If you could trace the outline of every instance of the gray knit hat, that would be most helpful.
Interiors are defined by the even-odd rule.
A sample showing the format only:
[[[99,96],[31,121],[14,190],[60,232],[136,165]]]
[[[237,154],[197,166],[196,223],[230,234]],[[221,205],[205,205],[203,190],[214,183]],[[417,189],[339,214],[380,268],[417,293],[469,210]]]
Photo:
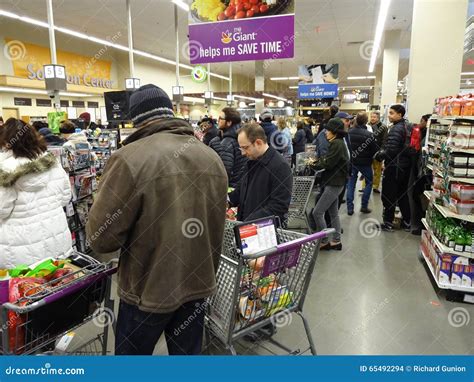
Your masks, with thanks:
[[[130,110],[130,116],[133,123],[137,125],[156,119],[169,118],[174,118],[173,106],[171,101],[165,91],[158,87],[152,84],[147,84],[134,91],[131,95],[129,104]]]
[[[261,120],[264,121],[268,119],[272,120],[271,119],[273,118],[273,114],[271,110],[266,108],[264,109],[263,109],[261,114],[260,115]]]

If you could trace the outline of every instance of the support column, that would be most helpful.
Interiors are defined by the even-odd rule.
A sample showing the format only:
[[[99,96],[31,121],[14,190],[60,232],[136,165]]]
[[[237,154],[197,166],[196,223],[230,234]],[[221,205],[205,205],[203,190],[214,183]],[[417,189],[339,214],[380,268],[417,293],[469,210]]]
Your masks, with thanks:
[[[375,69],[375,73],[374,73],[376,77],[374,81],[374,86],[371,100],[371,104],[376,105],[380,105],[382,88],[382,65],[376,65]]]
[[[421,116],[432,112],[435,98],[457,94],[460,89],[460,75],[462,68],[464,37],[468,5],[468,0],[439,1],[414,0],[414,4],[411,39],[407,101],[409,121],[418,122]]]
[[[255,64],[255,91],[259,92],[263,92],[264,90],[265,83],[264,82],[264,61],[256,61]],[[261,114],[261,113],[264,108],[264,99],[255,102],[255,113],[257,114]]]
[[[397,89],[399,66],[400,44],[400,40],[401,30],[390,30],[385,32],[385,38],[383,58],[382,87],[382,92],[380,104],[382,108],[386,105],[396,103]]]

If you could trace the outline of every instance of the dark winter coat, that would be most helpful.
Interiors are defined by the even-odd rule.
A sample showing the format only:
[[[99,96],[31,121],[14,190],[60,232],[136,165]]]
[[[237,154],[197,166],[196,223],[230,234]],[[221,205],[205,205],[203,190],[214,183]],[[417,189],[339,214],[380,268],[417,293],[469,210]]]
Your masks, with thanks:
[[[371,166],[375,154],[378,150],[375,137],[372,133],[368,131],[366,125],[362,126],[357,126],[349,130],[349,137],[351,157],[351,163],[355,166]]]
[[[62,145],[66,141],[57,135],[54,135],[50,129],[48,128],[41,128],[38,132],[42,135],[45,140],[47,144],[47,145],[54,146]]]
[[[203,138],[203,143],[209,146],[212,139],[213,139],[218,135],[219,131],[214,125],[212,128],[207,131]]]
[[[240,221],[247,221],[274,215],[280,217],[282,223],[286,221],[292,193],[292,185],[293,183],[291,170],[288,164],[282,156],[274,148],[270,147],[259,160],[250,160],[247,164],[247,170],[244,175],[241,182],[233,192],[229,194],[230,201],[232,206],[238,206],[238,212],[237,219]]]
[[[377,145],[379,150],[382,148],[387,138],[388,130],[387,126],[382,124],[382,122],[379,122],[374,125],[371,125],[376,142]]]
[[[349,163],[349,157],[346,145],[343,139],[338,138],[329,142],[329,145],[327,155],[320,158],[315,167],[317,169],[323,169],[325,170],[322,175],[322,181],[323,185],[336,186],[343,186],[346,184],[348,175]]]
[[[210,147],[215,150],[220,157],[223,163],[227,173],[229,181],[229,186],[235,188],[241,179],[246,167],[247,159],[241,153],[237,139],[237,131],[239,127],[238,125],[233,125],[231,127],[219,132],[218,136],[213,139],[210,143]]]
[[[305,145],[307,141],[306,138],[305,130],[303,129],[298,129],[293,139],[293,150],[294,154],[300,153],[305,151]]]
[[[406,121],[403,119],[398,122],[389,130],[388,134],[387,139],[384,146],[384,154],[383,158],[385,161],[385,167],[396,166],[400,168],[407,168],[411,166],[412,162],[411,158],[406,147],[407,135],[410,135],[407,132],[408,128],[406,125]]]
[[[304,128],[306,139],[307,142],[309,143],[313,142],[314,138],[314,134],[312,133],[312,129],[311,125],[305,125]]]

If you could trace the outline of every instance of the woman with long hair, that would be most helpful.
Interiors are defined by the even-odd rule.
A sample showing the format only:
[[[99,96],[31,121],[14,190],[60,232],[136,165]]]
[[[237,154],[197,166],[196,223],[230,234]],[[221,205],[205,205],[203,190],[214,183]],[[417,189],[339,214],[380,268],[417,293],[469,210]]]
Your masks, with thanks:
[[[53,154],[46,152],[46,142],[35,129],[21,120],[10,118],[5,123],[0,133],[0,268],[13,268],[20,264],[30,265],[45,258],[63,255],[71,251],[71,234],[68,228],[66,216],[63,207],[71,200],[71,188],[68,176],[58,162]]]
[[[284,117],[280,117],[277,121],[277,126],[280,133],[284,139],[282,139],[283,143],[285,146],[285,151],[282,153],[291,157],[293,154],[292,135],[287,123],[286,119]]]

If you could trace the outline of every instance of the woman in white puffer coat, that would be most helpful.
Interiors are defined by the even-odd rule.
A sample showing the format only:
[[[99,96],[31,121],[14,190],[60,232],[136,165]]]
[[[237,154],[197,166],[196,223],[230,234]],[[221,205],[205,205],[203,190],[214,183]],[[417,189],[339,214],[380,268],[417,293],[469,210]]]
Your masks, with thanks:
[[[13,268],[20,264],[30,265],[47,257],[56,257],[70,252],[72,245],[71,234],[68,228],[66,216],[63,207],[71,200],[71,188],[68,176],[56,159],[51,153],[46,152],[46,144],[40,135],[29,125],[18,119],[10,118],[5,123],[0,132],[0,268]]]

